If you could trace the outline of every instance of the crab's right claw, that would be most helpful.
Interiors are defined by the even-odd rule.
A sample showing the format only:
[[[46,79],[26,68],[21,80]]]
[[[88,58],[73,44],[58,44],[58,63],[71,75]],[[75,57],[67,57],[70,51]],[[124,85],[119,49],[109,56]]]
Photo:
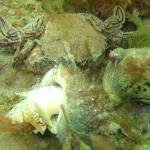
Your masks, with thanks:
[[[124,11],[120,6],[116,6],[114,10],[113,15],[104,21],[105,30],[110,33],[113,33],[119,31],[122,27],[122,26],[125,21],[125,15]]]

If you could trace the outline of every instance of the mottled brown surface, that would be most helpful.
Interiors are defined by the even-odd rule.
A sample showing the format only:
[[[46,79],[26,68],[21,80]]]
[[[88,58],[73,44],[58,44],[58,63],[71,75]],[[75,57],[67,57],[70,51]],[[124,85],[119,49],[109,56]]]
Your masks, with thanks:
[[[53,15],[48,17],[48,21],[45,33],[44,33],[39,41],[40,41],[40,45],[36,47],[33,50],[26,61],[26,66],[28,70],[35,72],[37,71],[42,72],[42,69],[46,69],[44,67],[49,65],[51,68],[54,64],[58,64],[64,62],[72,62],[83,63],[90,60],[94,60],[95,61],[102,53],[106,48],[107,46],[106,37],[95,29],[85,15],[81,14],[61,14],[57,15]]]

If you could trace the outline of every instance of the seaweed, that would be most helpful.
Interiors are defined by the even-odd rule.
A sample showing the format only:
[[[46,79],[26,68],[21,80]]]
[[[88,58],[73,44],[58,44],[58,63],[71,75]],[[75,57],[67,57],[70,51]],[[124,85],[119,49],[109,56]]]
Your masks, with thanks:
[[[1,116],[0,119],[0,133],[9,132],[18,134],[22,134],[31,132],[33,129],[33,128],[30,124],[26,123],[22,123],[22,124],[15,122],[14,124],[11,119],[6,117]]]
[[[42,6],[43,10],[49,14],[52,14],[63,13],[63,5],[64,1],[62,0],[57,0],[53,1],[51,0],[42,0]]]
[[[125,70],[129,76],[131,76],[134,81],[136,81],[136,82],[146,78],[150,75],[148,73],[150,65],[149,63],[149,59],[145,59],[144,61],[140,62],[139,61],[141,60],[137,59],[133,59],[132,57],[128,57],[128,60],[125,66],[126,66]]]
[[[65,12],[86,12],[91,13],[100,17],[104,19],[105,19],[112,14],[112,9],[117,5],[121,6],[125,11],[127,13],[131,13],[135,8],[140,11],[140,15],[145,17],[149,17],[150,15],[149,11],[150,3],[146,0],[141,1],[139,0],[115,0],[117,1],[111,0],[77,0],[64,0],[64,3],[63,8]]]
[[[150,47],[150,20],[146,19],[144,19],[142,20],[139,16],[139,12],[138,10],[134,10],[132,14],[130,15],[129,16],[129,21],[136,25],[137,29],[138,30],[127,33],[127,38],[128,36],[126,46],[129,47]]]
[[[114,149],[111,145],[106,142],[106,141],[107,140],[102,137],[98,135],[91,135],[90,138],[93,146],[95,150],[114,150]]]
[[[129,144],[133,143],[132,142],[135,143],[141,143],[143,142],[142,135],[139,129],[139,126],[135,123],[137,122],[134,122],[132,118],[124,114],[119,116],[118,114],[116,121],[117,122],[120,124],[121,128],[121,133],[128,139],[126,140],[131,142],[131,143],[127,143]]]

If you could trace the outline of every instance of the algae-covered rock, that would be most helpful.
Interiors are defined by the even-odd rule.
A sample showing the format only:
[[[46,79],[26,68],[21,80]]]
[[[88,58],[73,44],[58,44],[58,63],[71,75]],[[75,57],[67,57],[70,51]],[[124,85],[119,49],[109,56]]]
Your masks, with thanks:
[[[104,88],[108,95],[110,99],[110,100],[115,101],[122,99],[123,100],[129,100],[127,99],[134,100],[140,102],[146,103],[150,103],[150,48],[128,49],[116,48],[113,52],[116,57],[116,63],[111,61],[108,64],[105,70],[105,72],[103,80]],[[121,56],[121,54],[125,54]]]
[[[106,42],[106,37],[99,32],[95,30],[91,24],[86,18],[86,16],[79,14],[59,14],[61,15],[56,15],[50,16],[49,21],[47,24],[46,30],[40,40],[40,45],[36,47],[35,48],[31,53],[29,57],[26,62],[27,69],[36,72],[45,70],[45,66],[49,68],[54,66],[54,64],[58,64],[62,62],[82,62],[87,61],[90,59],[98,59],[96,58],[102,54],[102,53],[106,48],[107,43]]]
[[[45,32],[42,36],[39,42],[38,41],[39,45],[35,47],[29,56],[25,63],[28,70],[35,72],[41,72],[47,69],[47,66],[52,67],[56,64],[65,63],[63,62],[72,63],[82,66],[86,66],[89,63],[93,63],[97,61],[104,51],[108,48],[107,46],[109,43],[109,47],[114,47],[111,45],[117,45],[121,41],[121,37],[117,34],[120,34],[119,30],[121,29],[123,24],[125,21],[125,15],[124,10],[119,6],[115,6],[112,16],[107,19],[103,21],[99,19],[95,16],[91,14],[62,14],[52,15],[47,18],[47,23],[46,27]]]

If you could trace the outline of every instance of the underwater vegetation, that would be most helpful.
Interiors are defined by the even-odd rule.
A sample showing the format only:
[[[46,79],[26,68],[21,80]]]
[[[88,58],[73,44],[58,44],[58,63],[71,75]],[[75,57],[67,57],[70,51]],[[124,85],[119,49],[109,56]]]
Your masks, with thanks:
[[[39,3],[34,0],[30,1],[31,0],[24,1],[26,2],[17,0],[15,2],[12,0],[5,0],[7,1],[3,1],[0,3],[4,6],[0,8],[1,11],[0,14],[4,16],[11,16],[18,17],[18,20],[20,16],[24,17],[23,16],[33,15],[35,13],[40,13],[42,9],[40,3]],[[22,19],[21,17],[20,19]]]
[[[40,0],[42,1],[42,5],[41,5],[44,11],[48,13],[48,14],[52,14],[63,13],[64,12],[63,8],[64,2],[64,0]]]
[[[26,123],[21,123],[23,124],[17,123],[12,123],[12,120],[10,118],[6,118],[2,116],[0,118],[0,133],[9,132],[17,134],[22,134],[31,132],[29,133],[31,133],[33,129],[33,128],[30,124]]]
[[[126,42],[125,47],[138,47],[136,48],[143,47],[150,47],[150,20],[148,19],[142,19],[138,16],[140,15],[138,10],[134,10],[129,16],[129,21],[135,25],[136,27],[135,31],[130,31],[132,32],[127,33],[127,44]]]
[[[46,12],[51,13],[55,11],[55,13],[57,12],[59,13],[64,11],[65,12],[76,13],[78,12],[91,13],[104,19],[105,18],[109,17],[111,14],[112,9],[117,5],[121,6],[125,11],[126,13],[130,13],[134,10],[132,9],[136,9],[140,11],[140,16],[149,17],[150,13],[149,12],[150,3],[149,0],[114,0],[91,0],[53,0],[55,1],[47,0],[41,0],[43,8],[46,9]]]
[[[45,128],[41,135],[32,133],[34,137],[41,138],[44,143],[46,135],[50,141],[53,132],[60,141],[64,150],[70,149],[92,150],[133,149],[140,150],[148,146],[150,137],[150,126],[149,128],[150,119],[149,115],[150,111],[150,48],[150,35],[150,27],[148,18],[150,17],[149,6],[149,1],[145,0],[141,1],[137,0],[60,0],[29,0],[20,3],[16,0],[12,7],[9,3],[14,2],[11,0],[7,0],[1,3],[5,6],[0,13],[7,18],[1,17],[1,24],[6,25],[2,30],[0,38],[5,39],[6,43],[0,43],[3,48],[12,50],[21,49],[14,57],[14,53],[8,54],[3,51],[0,54],[0,82],[1,80],[0,102],[0,119],[0,138],[3,133],[29,134],[34,130],[32,126],[41,124],[43,120]],[[67,102],[59,113],[52,115],[49,119],[53,105],[46,103],[46,96],[48,97],[47,101],[52,100],[52,96],[47,95],[43,86],[48,86],[53,83],[55,87],[54,92],[60,85],[63,89],[64,94],[67,98]],[[21,96],[28,91],[33,92],[34,90],[38,92],[30,93],[32,97],[25,103],[21,101],[27,98]],[[118,38],[126,41],[123,48],[112,49],[121,46],[114,41]],[[121,28],[129,27],[131,32],[124,32],[123,38],[119,33]],[[37,95],[36,100],[40,97],[39,103],[35,103],[35,108],[32,104],[35,95]],[[57,126],[58,133],[52,131],[52,125]],[[54,69],[46,74],[46,79],[42,80],[44,74],[51,68]],[[19,119],[21,118],[22,123],[13,120],[15,116]],[[10,112],[11,119],[3,115]],[[40,148],[47,150],[52,149],[51,146]],[[47,136],[47,126],[50,131]],[[37,17],[34,16],[41,16],[34,20],[30,20]],[[30,116],[30,111],[33,111],[32,116]],[[25,53],[29,46],[31,46],[29,50]],[[32,140],[29,138],[30,142],[34,145]],[[107,55],[111,49],[110,56]],[[127,15],[127,22],[124,21]],[[130,23],[135,25],[130,27]],[[16,64],[12,66],[14,60]],[[50,125],[48,121],[53,121]],[[46,23],[46,29],[43,23]],[[20,41],[12,40],[14,38]],[[54,97],[59,94],[56,93]]]

